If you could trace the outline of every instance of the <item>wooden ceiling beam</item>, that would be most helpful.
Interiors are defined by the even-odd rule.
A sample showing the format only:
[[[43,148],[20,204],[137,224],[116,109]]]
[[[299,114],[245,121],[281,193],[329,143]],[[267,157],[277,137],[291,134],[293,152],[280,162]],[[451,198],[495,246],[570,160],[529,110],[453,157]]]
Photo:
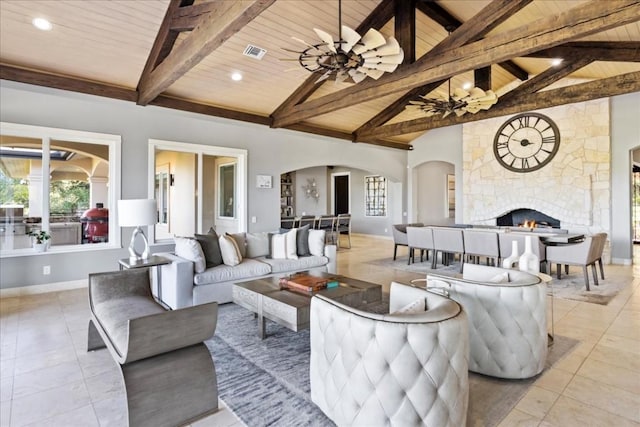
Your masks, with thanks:
[[[454,31],[463,24],[443,8],[433,1],[429,0],[419,0],[416,5],[419,10],[440,25],[445,29],[450,32]],[[517,78],[521,80],[528,80],[528,73],[512,61],[508,60],[497,64]],[[480,39],[505,20],[503,20],[486,21],[484,31],[480,33],[473,39],[468,41],[476,41]],[[516,10],[520,10],[524,5]]]
[[[640,42],[571,42],[528,54],[527,57],[538,58],[561,58],[583,56],[587,56],[592,58],[596,61],[636,62],[640,62]]]
[[[426,61],[422,58],[400,70],[382,77],[378,80],[367,80],[346,89],[297,105],[286,115],[275,117],[273,127],[283,127],[319,115],[324,114],[394,93],[411,89],[435,81],[511,58],[526,55],[541,49],[549,48],[568,41],[640,20],[640,3],[636,0],[622,0],[614,2],[593,1],[573,8],[556,16],[545,17],[519,28],[503,32],[443,53]]]
[[[194,102],[178,98],[160,95],[148,104],[172,109],[179,110],[212,116],[252,123],[264,125],[268,125],[270,121],[269,117],[250,113],[232,110],[214,106]]]
[[[428,61],[431,56],[435,56],[444,51],[461,46],[468,42],[482,37],[488,31],[486,23],[490,19],[495,23],[503,22],[531,1],[527,0],[516,1],[503,0],[494,1],[475,16],[462,25],[449,37],[440,42],[431,50],[421,57],[419,61]],[[443,83],[445,79],[412,89],[360,127],[353,133],[357,135],[367,133],[372,129],[383,124],[403,111],[409,101],[419,96],[427,94]]]
[[[579,69],[593,62],[593,59],[588,57],[582,57],[574,55],[574,58],[567,58],[558,66],[551,67],[533,78],[510,91],[501,97],[498,102],[503,103],[508,103],[513,99],[519,99],[524,96],[527,96],[540,90],[569,75]]]
[[[142,80],[148,76],[151,72],[170,52],[174,45],[179,33],[175,31],[171,31],[171,24],[173,17],[181,7],[193,4],[194,0],[171,0],[159,29],[140,77],[138,81],[138,87]]]
[[[492,89],[491,82],[491,67],[489,66],[478,69],[474,70],[474,82],[475,86],[486,91]]]
[[[399,135],[417,132],[422,132],[432,129],[514,114],[522,112],[536,110],[574,103],[589,101],[595,99],[620,95],[640,91],[640,71],[622,75],[535,93],[494,106],[490,109],[473,114],[468,114],[458,117],[454,115],[450,115],[445,118],[433,116],[383,126],[376,129],[374,136],[380,138],[386,138]]]
[[[215,3],[212,1],[208,2],[193,5],[180,7],[173,15],[170,22],[170,30],[180,32],[193,30],[204,16],[215,11]]]
[[[136,91],[103,83],[78,78],[40,71],[33,70],[9,64],[2,63],[0,66],[0,79],[70,91],[116,99],[135,102],[137,95]]]
[[[146,105],[169,87],[176,81],[222,44],[275,2],[275,0],[254,0],[252,1],[228,1],[214,2],[215,10],[206,15],[196,27],[181,43],[178,47],[173,49],[161,63],[147,75],[143,75],[138,87],[138,105]]]
[[[399,43],[404,52],[404,59],[401,67],[405,64],[410,64],[414,62],[416,58],[416,51],[415,47],[416,37],[416,7],[415,9],[416,0],[394,0],[394,36]]]
[[[376,138],[360,141],[353,141],[353,135],[350,133],[321,127],[305,123],[298,123],[286,128],[286,129],[319,135],[333,138],[346,140],[351,142],[364,143],[392,148],[408,150],[412,149],[411,145],[406,143],[381,139]]]
[[[316,83],[320,75],[312,72],[307,78],[289,97],[272,112],[272,117],[284,114],[293,107],[303,102],[321,86],[324,82]],[[394,0],[383,0],[354,31],[362,34],[370,28],[378,30],[384,26],[394,15]]]

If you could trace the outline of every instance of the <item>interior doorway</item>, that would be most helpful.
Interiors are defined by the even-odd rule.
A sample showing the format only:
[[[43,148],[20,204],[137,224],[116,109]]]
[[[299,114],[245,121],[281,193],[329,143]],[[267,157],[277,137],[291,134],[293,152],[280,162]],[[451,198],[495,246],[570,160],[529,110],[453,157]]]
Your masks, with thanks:
[[[338,173],[332,174],[332,211],[333,215],[337,215],[341,214],[350,213],[350,175],[347,171],[346,173]]]

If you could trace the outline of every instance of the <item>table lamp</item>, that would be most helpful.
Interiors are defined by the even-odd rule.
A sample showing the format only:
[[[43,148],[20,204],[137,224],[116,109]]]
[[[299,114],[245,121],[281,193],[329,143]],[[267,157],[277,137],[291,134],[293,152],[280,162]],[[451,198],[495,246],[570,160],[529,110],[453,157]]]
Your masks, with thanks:
[[[118,222],[120,227],[135,227],[129,247],[129,262],[134,263],[149,259],[150,251],[148,241],[141,227],[153,225],[157,224],[157,214],[156,201],[153,199],[131,199],[127,200],[118,200]],[[144,249],[141,254],[136,251],[135,246],[135,240],[139,234],[144,242]]]

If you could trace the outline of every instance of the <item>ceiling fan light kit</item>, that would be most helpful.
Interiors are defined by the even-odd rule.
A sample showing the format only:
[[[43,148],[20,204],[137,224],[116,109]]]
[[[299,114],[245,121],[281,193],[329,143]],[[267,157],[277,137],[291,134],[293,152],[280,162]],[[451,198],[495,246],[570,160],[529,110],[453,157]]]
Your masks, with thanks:
[[[322,74],[316,83],[320,82],[334,76],[337,83],[348,81],[358,83],[364,80],[367,76],[377,80],[386,72],[393,72],[404,59],[404,52],[395,38],[391,37],[387,39],[378,31],[372,28],[367,31],[362,37],[354,30],[347,26],[341,25],[341,2],[339,2],[339,36],[337,41],[328,33],[320,29],[314,28],[316,34],[323,43],[311,44],[296,37],[291,38],[305,45],[306,49],[300,52],[294,51],[299,54],[298,61],[302,67],[311,72]]]

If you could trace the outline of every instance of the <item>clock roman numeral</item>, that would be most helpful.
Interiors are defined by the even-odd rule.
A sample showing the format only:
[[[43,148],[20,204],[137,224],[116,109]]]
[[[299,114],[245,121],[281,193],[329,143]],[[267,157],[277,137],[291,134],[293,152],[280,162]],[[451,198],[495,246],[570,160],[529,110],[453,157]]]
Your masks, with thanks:
[[[530,167],[529,162],[527,158],[523,158],[522,161],[522,168],[524,169],[528,169]]]
[[[555,143],[556,138],[554,137],[556,136],[547,136],[542,138],[542,142],[543,144],[550,143]]]
[[[520,127],[520,128],[525,127],[530,127],[529,122],[530,124],[530,117],[528,116],[523,116],[525,117],[520,117],[518,120]]]

